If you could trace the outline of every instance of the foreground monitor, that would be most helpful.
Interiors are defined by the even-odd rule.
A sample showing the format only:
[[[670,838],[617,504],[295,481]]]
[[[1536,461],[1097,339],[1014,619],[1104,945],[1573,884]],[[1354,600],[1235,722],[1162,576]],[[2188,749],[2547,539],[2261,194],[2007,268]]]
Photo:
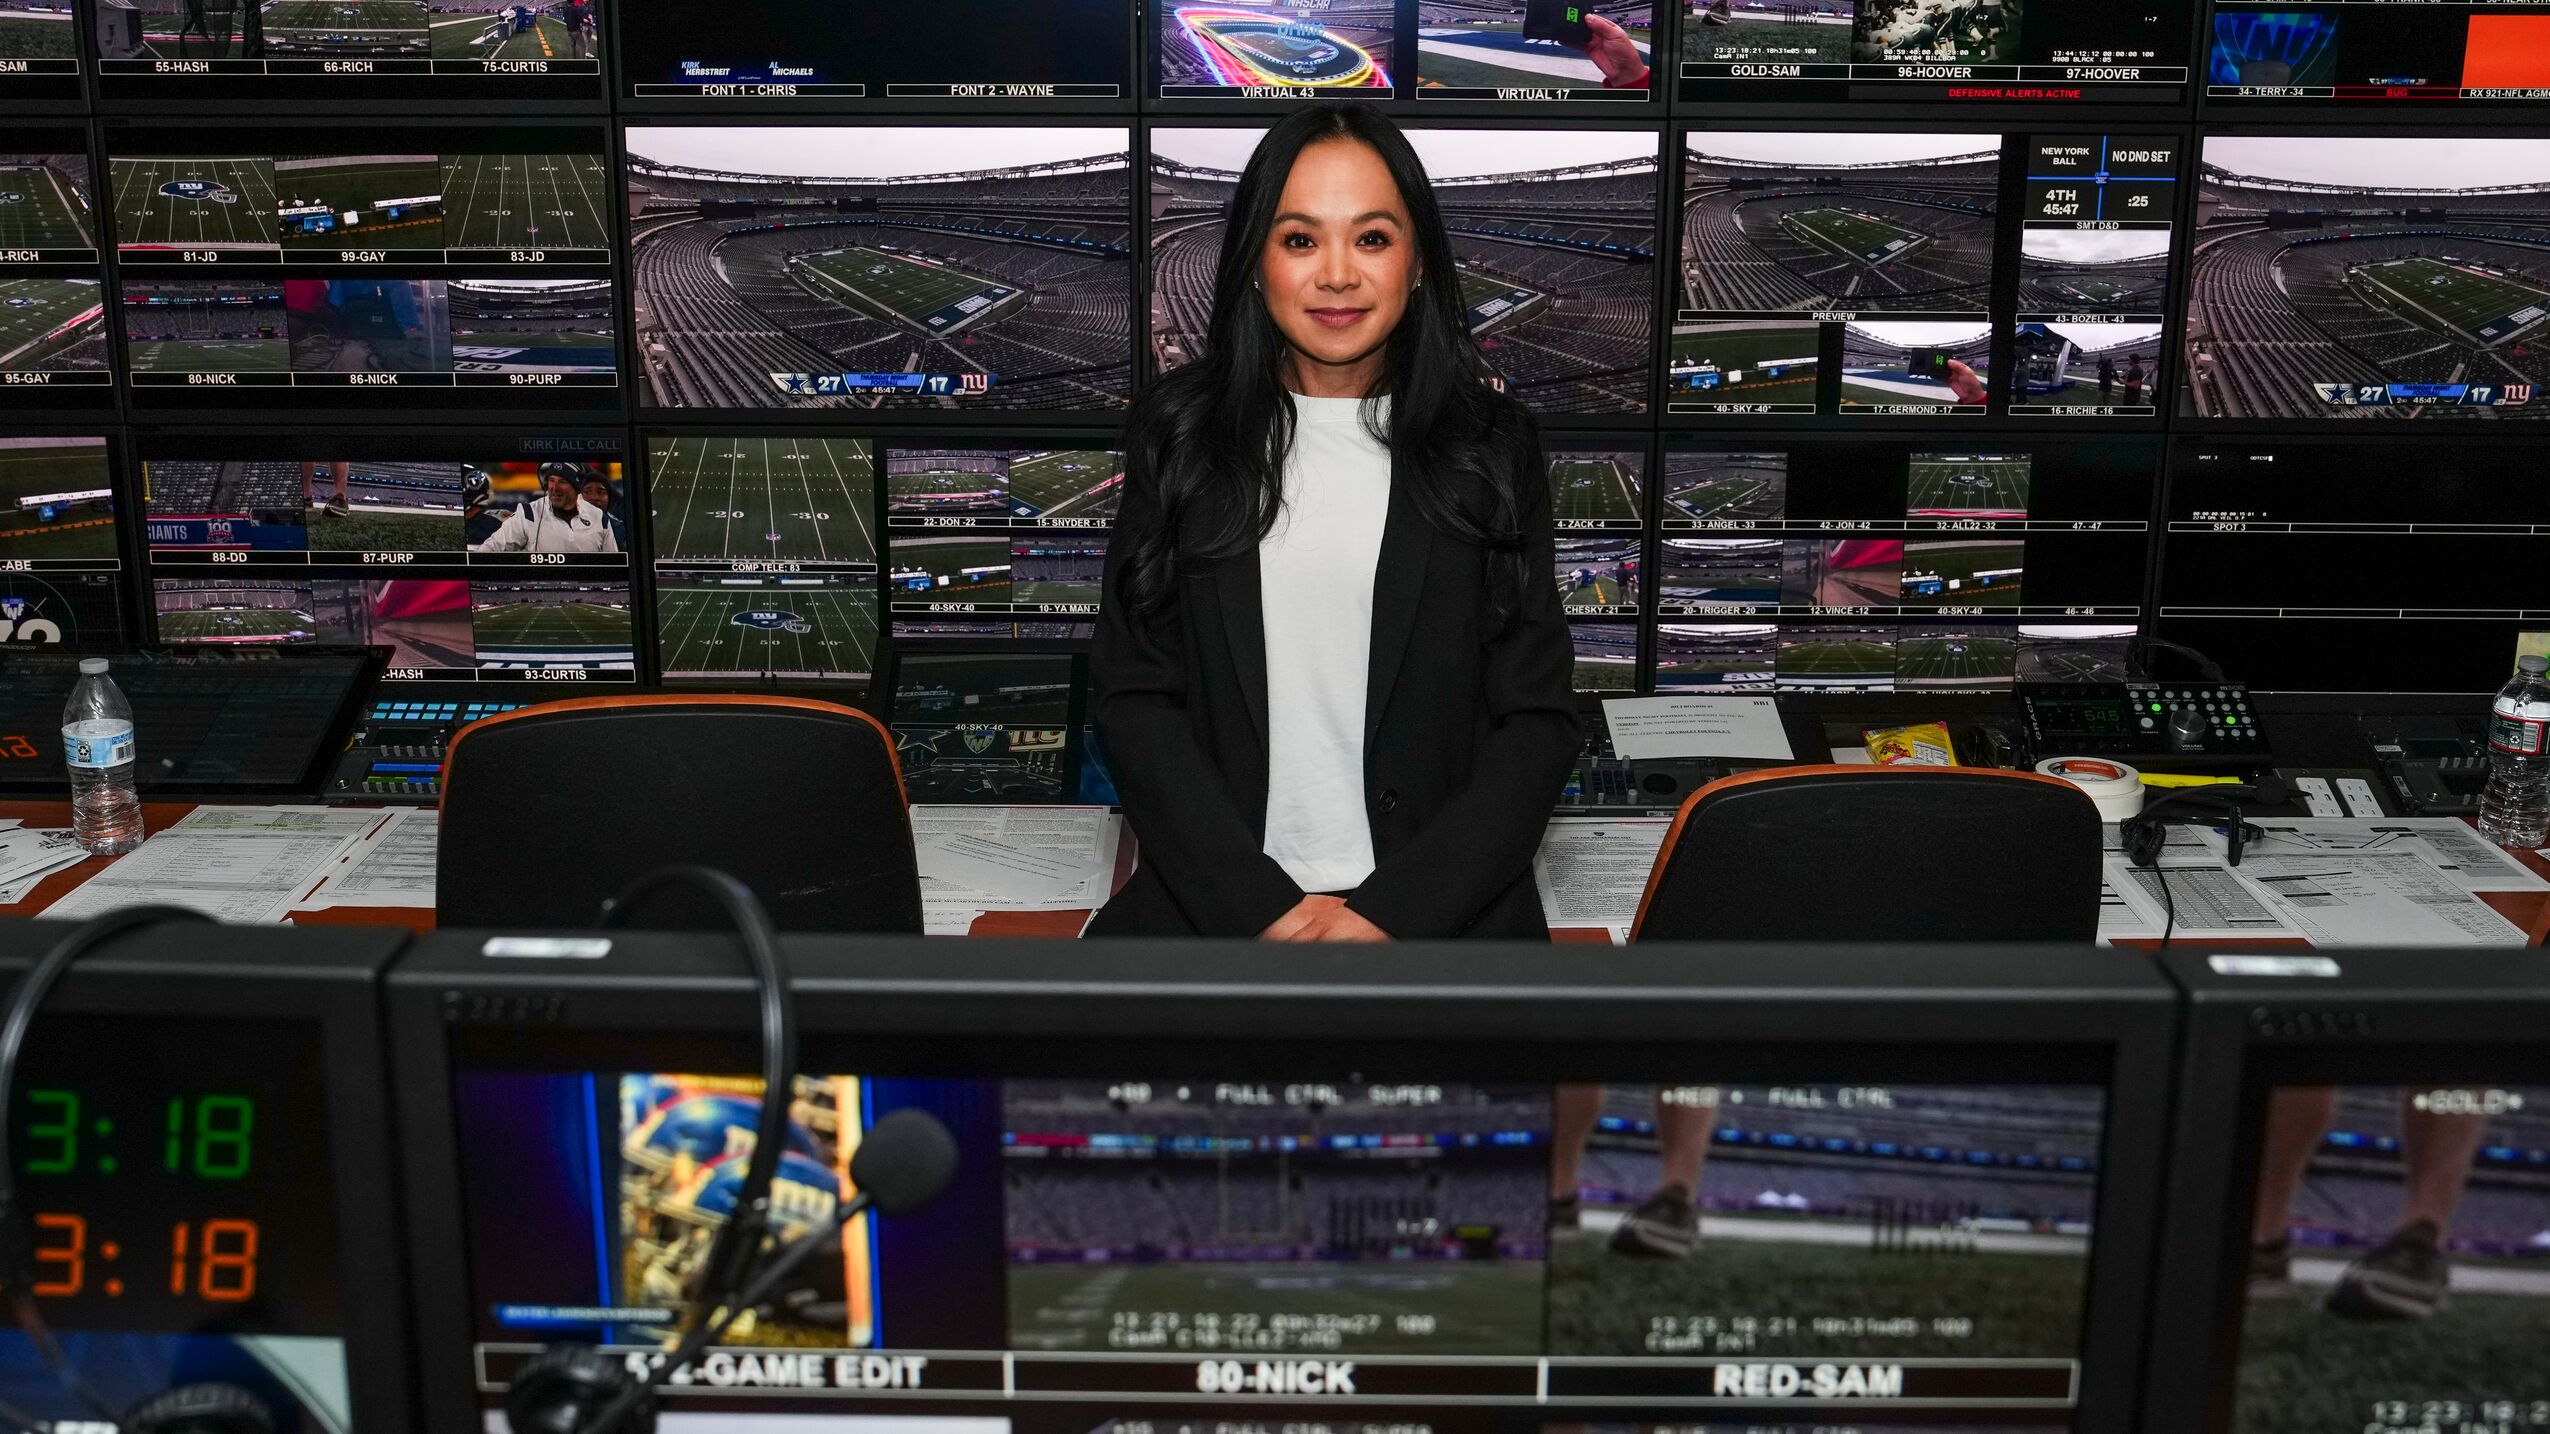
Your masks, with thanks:
[[[191,923],[128,935],[81,962],[52,992],[34,1022],[10,1113],[17,1185],[32,1235],[32,1304],[95,1399],[78,1398],[29,1335],[23,1314],[0,1337],[0,1399],[13,1421],[48,1421],[55,1430],[137,1427],[130,1414],[177,1385],[232,1385],[275,1431],[415,1429],[405,1383],[404,1317],[388,1170],[390,1145],[374,983],[406,934],[388,930],[243,931]],[[73,924],[15,921],[0,929],[0,982],[13,987]]]
[[[2533,1430],[2550,1423],[2550,1169],[2550,976],[2530,954],[2416,952],[2168,958],[2193,997],[2166,1227],[2171,1232],[2157,1292],[2146,1427],[2198,1434],[2300,1434],[2331,1430]]]
[[[869,1220],[663,1399],[668,1432],[762,1434],[896,1419],[929,1434],[1193,1427],[1325,1413],[1353,1424],[1467,1431],[1669,1426],[1712,1434],[1854,1427],[1931,1434],[1988,1424],[2009,1434],[2126,1431],[2173,1004],[2152,970],[2088,952],[1745,951],[1620,953],[1591,981],[1554,976],[1545,949],[1405,949],[1387,970],[1330,952],[1265,957],[1245,947],[1002,944],[992,951],[816,938],[791,946],[804,1039],[776,1202],[786,1226],[812,1228],[847,1195],[847,1160],[883,1116],[915,1106],[945,1122],[961,1151],[954,1185],[919,1215]],[[676,1338],[683,1291],[732,1203],[760,1104],[750,990],[725,939],[619,935],[597,960],[530,963],[486,955],[483,938],[449,933],[421,945],[394,980],[429,1421],[438,1429],[504,1431],[507,1382],[546,1343],[582,1340],[641,1360]]]

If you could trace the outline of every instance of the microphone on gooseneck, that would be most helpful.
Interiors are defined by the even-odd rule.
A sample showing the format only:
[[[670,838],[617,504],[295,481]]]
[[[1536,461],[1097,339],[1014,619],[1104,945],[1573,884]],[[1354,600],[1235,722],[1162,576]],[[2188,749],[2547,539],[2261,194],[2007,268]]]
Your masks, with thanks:
[[[832,1221],[786,1245],[728,1301],[714,1320],[704,1320],[641,1381],[632,1379],[623,1360],[583,1343],[556,1345],[529,1360],[516,1375],[506,1401],[509,1426],[517,1434],[649,1434],[657,1425],[653,1390],[717,1340],[743,1312],[761,1307],[805,1263],[834,1246],[839,1230],[865,1212],[898,1218],[923,1208],[945,1191],[958,1170],[959,1154],[952,1136],[937,1118],[918,1108],[901,1108],[884,1116],[865,1134],[849,1165],[857,1194],[835,1211]]]

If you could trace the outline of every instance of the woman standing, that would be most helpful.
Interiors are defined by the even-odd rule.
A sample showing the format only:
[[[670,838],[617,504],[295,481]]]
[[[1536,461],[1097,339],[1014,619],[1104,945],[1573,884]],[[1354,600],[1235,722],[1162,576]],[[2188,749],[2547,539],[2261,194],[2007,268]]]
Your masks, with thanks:
[[[1128,423],[1126,492],[1112,542],[1094,653],[1097,720],[1141,854],[1136,872],[1089,926],[1092,934],[1193,934],[1366,941],[1456,935],[1546,937],[1529,863],[1581,739],[1571,688],[1572,651],[1555,586],[1544,455],[1529,411],[1497,389],[1466,324],[1449,241],[1422,165],[1403,135],[1374,109],[1347,103],[1300,109],[1270,130],[1248,163],[1225,218],[1208,331],[1200,355],[1147,390]]]

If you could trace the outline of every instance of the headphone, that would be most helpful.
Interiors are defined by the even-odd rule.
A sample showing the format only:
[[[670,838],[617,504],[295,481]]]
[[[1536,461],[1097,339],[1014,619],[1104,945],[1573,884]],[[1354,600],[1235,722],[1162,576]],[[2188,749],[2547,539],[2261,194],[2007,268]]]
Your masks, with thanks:
[[[2135,867],[2157,868],[2166,847],[2168,828],[2179,820],[2199,824],[2218,821],[2226,832],[2226,861],[2232,867],[2240,865],[2247,842],[2263,834],[2244,819],[2243,805],[2277,806],[2292,799],[2289,787],[2270,776],[2255,783],[2215,785],[2177,790],[2150,803],[2139,813],[2118,823],[2124,852]]]

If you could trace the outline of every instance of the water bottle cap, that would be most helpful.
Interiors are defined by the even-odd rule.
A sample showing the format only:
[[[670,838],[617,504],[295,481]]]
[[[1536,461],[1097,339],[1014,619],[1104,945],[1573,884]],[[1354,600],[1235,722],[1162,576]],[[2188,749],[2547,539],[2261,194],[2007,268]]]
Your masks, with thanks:
[[[109,659],[102,657],[85,657],[79,661],[79,672],[85,676],[103,675],[109,670]]]
[[[2518,658],[2518,670],[2526,675],[2540,676],[2550,672],[2550,658],[2539,654],[2525,654]]]

